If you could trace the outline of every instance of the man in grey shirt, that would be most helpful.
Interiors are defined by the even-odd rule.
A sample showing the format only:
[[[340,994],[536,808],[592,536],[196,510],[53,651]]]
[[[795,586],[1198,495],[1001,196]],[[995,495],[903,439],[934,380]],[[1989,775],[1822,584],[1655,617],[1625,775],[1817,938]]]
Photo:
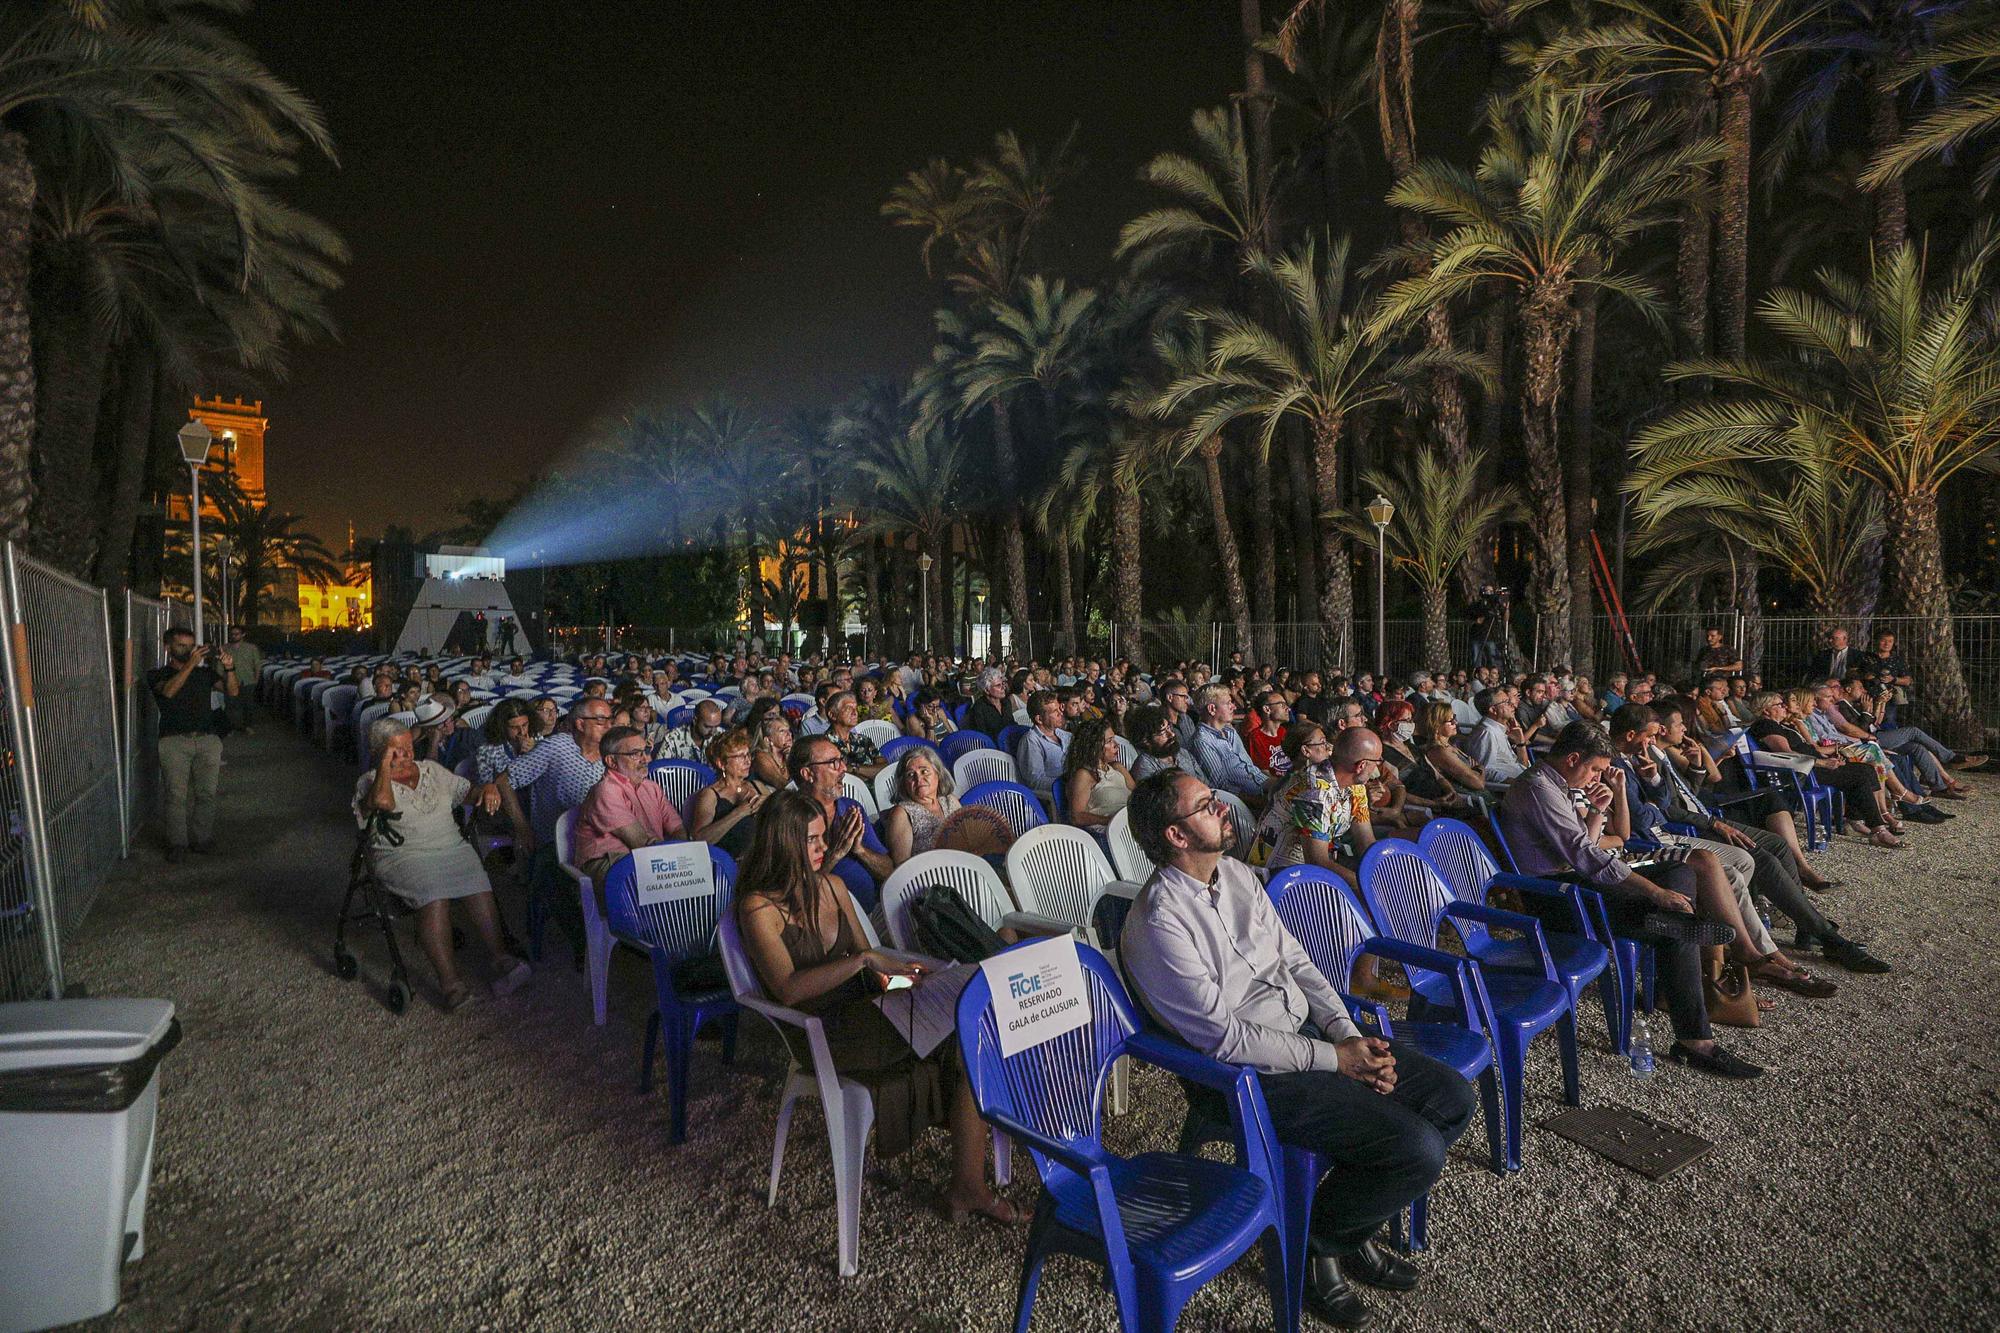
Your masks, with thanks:
[[[1121,933],[1120,958],[1142,1005],[1175,1036],[1206,1055],[1256,1068],[1278,1139],[1325,1156],[1334,1163],[1318,1190],[1311,1225],[1312,1262],[1305,1300],[1316,1313],[1341,1326],[1355,1326],[1369,1314],[1349,1279],[1401,1291],[1416,1285],[1418,1269],[1374,1239],[1385,1222],[1430,1189],[1443,1167],[1446,1151],[1468,1124],[1475,1106],[1470,1085],[1453,1070],[1401,1043],[1366,1037],[1355,1027],[1336,985],[1322,974],[1284,926],[1249,866],[1221,854],[1235,839],[1230,812],[1193,773],[1167,771],[1140,782],[1128,804],[1132,831],[1142,850],[1159,867],[1136,899]]]

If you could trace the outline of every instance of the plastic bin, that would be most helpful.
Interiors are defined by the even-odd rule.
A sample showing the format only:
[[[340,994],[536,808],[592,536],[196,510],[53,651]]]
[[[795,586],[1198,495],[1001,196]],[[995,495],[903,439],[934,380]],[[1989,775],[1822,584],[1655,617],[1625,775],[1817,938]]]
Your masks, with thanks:
[[[0,1004],[0,1212],[0,1331],[35,1330],[96,1316],[112,1310],[119,1301],[122,1264],[143,1254],[143,1222],[152,1165],[158,1095],[157,1066],[181,1038],[171,1002],[148,999],[81,999]]]

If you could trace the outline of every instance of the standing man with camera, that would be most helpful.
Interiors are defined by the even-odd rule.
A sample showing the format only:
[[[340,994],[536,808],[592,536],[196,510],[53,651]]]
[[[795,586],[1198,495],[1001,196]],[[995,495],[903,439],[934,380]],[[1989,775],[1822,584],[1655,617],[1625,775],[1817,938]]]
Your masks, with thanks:
[[[222,661],[226,671],[232,661],[236,687],[228,692],[226,710],[232,728],[247,735],[252,733],[252,707],[253,691],[263,664],[261,650],[247,639],[244,627],[239,624],[230,626],[228,634],[229,642]]]
[[[240,688],[231,653],[226,648],[214,652],[215,667],[208,665],[212,649],[197,644],[191,630],[170,627],[162,637],[169,662],[146,675],[159,715],[158,750],[161,774],[163,816],[170,863],[183,862],[189,849],[204,853],[212,851],[216,796],[223,753],[213,696],[219,692],[233,700]]]

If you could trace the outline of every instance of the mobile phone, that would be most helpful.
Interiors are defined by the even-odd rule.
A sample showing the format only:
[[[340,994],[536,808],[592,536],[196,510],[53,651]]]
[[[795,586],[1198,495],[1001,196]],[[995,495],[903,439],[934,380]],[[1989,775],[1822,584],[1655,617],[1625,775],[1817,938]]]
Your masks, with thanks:
[[[900,975],[881,974],[885,993],[914,988],[915,982],[911,977]]]

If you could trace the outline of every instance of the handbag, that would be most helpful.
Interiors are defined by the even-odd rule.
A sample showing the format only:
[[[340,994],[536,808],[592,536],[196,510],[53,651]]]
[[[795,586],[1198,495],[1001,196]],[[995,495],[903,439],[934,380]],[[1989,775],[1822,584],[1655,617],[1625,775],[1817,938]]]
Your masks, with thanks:
[[[1725,946],[1704,946],[1703,953],[1705,1007],[1711,1023],[1754,1029],[1760,1025],[1760,1012],[1748,973],[1741,964],[1727,959]]]
[[[921,890],[910,903],[910,913],[918,945],[926,953],[961,963],[978,963],[996,955],[1006,947],[1004,940],[973,911],[954,887],[940,883]]]

